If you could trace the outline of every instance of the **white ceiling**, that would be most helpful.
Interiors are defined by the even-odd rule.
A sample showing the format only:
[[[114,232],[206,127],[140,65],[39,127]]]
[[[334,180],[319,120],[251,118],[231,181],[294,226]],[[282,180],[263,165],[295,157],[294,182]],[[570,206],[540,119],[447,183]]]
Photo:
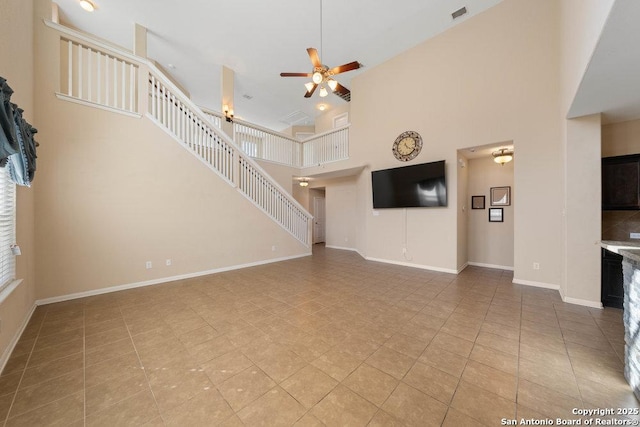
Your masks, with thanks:
[[[220,74],[223,65],[235,70],[235,95],[234,108],[236,116],[272,129],[280,130],[292,125],[311,124],[318,113],[317,105],[323,103],[330,109],[346,102],[332,94],[320,99],[317,93],[310,99],[303,98],[305,78],[281,78],[279,72],[310,72],[312,67],[305,49],[309,47],[320,49],[320,0],[278,0],[274,1],[242,0],[227,1],[211,0],[92,0],[98,8],[92,14],[80,9],[79,0],[57,0],[62,23],[95,35],[129,49],[133,46],[134,22],[148,28],[148,56],[167,69],[173,63],[172,76],[189,91],[195,103],[216,111],[221,111]],[[363,63],[366,68],[339,75],[336,79],[349,89],[351,78],[497,4],[503,0],[347,0],[323,0],[322,50],[320,54],[323,63],[331,67],[354,61]],[[450,14],[465,5],[468,13],[454,22]],[[296,117],[296,123],[287,122],[287,117]]]
[[[616,0],[612,7],[599,40],[569,111],[568,117],[573,118],[598,113],[603,113],[603,123],[610,123],[633,120],[640,118],[640,49],[637,45],[640,41],[640,0]]]

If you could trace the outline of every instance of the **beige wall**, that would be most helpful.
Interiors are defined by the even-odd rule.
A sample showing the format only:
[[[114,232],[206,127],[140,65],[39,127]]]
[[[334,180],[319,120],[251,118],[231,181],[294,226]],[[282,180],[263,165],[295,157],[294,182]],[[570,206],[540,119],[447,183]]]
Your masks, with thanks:
[[[293,185],[294,187],[293,177],[299,175],[299,169],[267,161],[259,160],[255,160],[262,168],[269,175],[285,190],[290,194],[293,194]]]
[[[0,2],[0,15],[2,23],[0,30],[0,75],[6,79],[14,91],[11,100],[24,109],[24,116],[35,128],[40,128],[39,121],[34,109],[34,74],[33,31],[34,24],[33,13],[33,0]],[[5,361],[6,353],[21,330],[35,302],[35,286],[34,201],[34,190],[43,179],[37,171],[32,188],[17,188],[17,207],[16,242],[21,246],[22,255],[16,258],[16,277],[23,280],[20,286],[13,291],[0,305],[1,328],[0,333],[0,369]],[[43,143],[45,138],[39,133],[36,139]]]
[[[562,292],[567,301],[599,306],[601,298],[601,263],[599,242],[601,237],[601,160],[600,142],[601,118],[599,114],[567,121],[567,146],[566,213],[567,243],[566,266],[567,272],[566,281],[563,285]]]
[[[472,159],[468,161],[468,177],[469,181],[468,198],[464,203],[469,207],[468,214],[468,254],[470,263],[498,267],[513,268],[514,262],[514,211],[518,201],[514,186],[514,171],[515,163],[521,161],[517,153],[515,160],[501,166],[493,161],[491,157]],[[488,221],[488,211],[490,207],[490,187],[511,186],[511,205],[503,207],[504,223],[492,223]],[[485,210],[471,210],[471,198],[475,195],[485,195]]]
[[[458,205],[457,220],[457,270],[460,271],[466,267],[469,261],[468,240],[468,217],[470,208],[468,192],[469,182],[469,166],[468,161],[465,156],[459,153],[457,159],[458,161],[456,165],[458,186],[457,187],[457,197],[460,202]]]
[[[457,149],[511,139],[518,147],[519,165],[514,178],[514,185],[519,191],[518,205],[514,208],[515,224],[514,232],[515,274],[517,279],[558,286],[561,276],[561,253],[559,249],[563,193],[558,184],[562,178],[561,148],[561,125],[558,70],[559,66],[558,49],[549,48],[558,45],[557,19],[557,2],[549,0],[539,1],[509,0],[353,79],[352,90],[357,94],[351,103],[351,134],[350,161],[341,163],[346,167],[368,165],[358,182],[358,237],[358,249],[368,257],[401,263],[408,262],[402,251],[405,238],[413,265],[456,271],[458,267],[458,244]],[[424,138],[424,151],[411,164],[440,160],[447,161],[448,207],[430,209],[382,210],[374,217],[371,207],[370,171],[401,165],[392,156],[391,145],[397,135],[406,130],[417,130]],[[528,16],[527,21],[513,20],[513,16]],[[541,264],[541,270],[532,270],[533,261]],[[389,110],[391,104],[403,107]]]
[[[333,118],[337,116],[345,113],[349,113],[350,109],[350,104],[339,100],[340,104],[339,105],[328,110],[316,118],[315,125],[315,129],[316,133],[322,133],[333,129]]]
[[[356,212],[357,193],[358,189],[355,178],[350,178],[338,179],[330,181],[326,186],[326,246],[348,249],[356,249],[356,230],[355,226],[357,221]]]
[[[600,239],[601,219],[600,183],[601,167],[600,155],[601,139],[600,117],[592,116],[563,122],[562,158],[564,163],[564,174],[561,181],[564,188],[563,206],[564,210],[561,245],[563,266],[561,285],[561,292],[566,301],[595,306],[600,306],[600,267],[599,248],[595,243]],[[614,0],[565,0],[559,3],[560,13],[561,95],[561,116],[565,118],[576,94],[612,6]]]
[[[42,141],[39,162],[40,184],[36,190],[37,247],[40,255],[37,261],[38,284],[37,298],[42,299],[93,291],[119,285],[161,280],[165,278],[308,254],[310,250],[301,244],[160,129],[147,120],[130,117],[59,100],[53,95],[57,88],[57,58],[57,34],[40,23],[35,28],[38,48],[36,70],[39,129],[46,139]],[[145,261],[152,261],[153,269],[145,269]],[[172,259],[172,266],[165,266],[165,259]]]
[[[629,121],[609,124],[602,126],[602,157],[608,157],[640,153],[640,120]]]
[[[19,105],[24,111],[24,117],[38,129],[39,125],[34,106],[33,71],[34,67],[33,46],[33,0],[23,1],[4,1],[0,3],[0,16],[2,20],[0,27],[0,67],[0,76],[4,77],[14,91],[11,101]],[[16,242],[22,250],[22,255],[16,257],[16,278],[23,281],[0,305],[0,319],[2,319],[2,327],[0,331],[0,369],[8,356],[7,352],[16,340],[34,304],[35,298],[35,288],[34,199],[34,189],[42,179],[38,171],[32,188],[18,187],[16,202]],[[42,141],[39,133],[36,139]]]

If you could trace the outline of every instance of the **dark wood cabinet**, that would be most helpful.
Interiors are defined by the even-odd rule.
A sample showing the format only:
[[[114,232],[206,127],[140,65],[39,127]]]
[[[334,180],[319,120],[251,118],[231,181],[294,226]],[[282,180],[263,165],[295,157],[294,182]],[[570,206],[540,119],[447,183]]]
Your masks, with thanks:
[[[624,292],[623,285],[622,256],[602,248],[602,255],[601,299],[603,306],[623,308]]]
[[[602,210],[610,210],[640,209],[640,154],[602,158]]]

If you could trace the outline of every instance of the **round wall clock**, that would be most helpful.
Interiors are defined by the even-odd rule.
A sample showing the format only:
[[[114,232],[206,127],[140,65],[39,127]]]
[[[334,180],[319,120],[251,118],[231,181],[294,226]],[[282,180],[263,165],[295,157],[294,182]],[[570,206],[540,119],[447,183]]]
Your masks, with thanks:
[[[399,135],[394,142],[392,146],[392,152],[397,159],[401,161],[408,161],[413,159],[420,153],[423,144],[421,136],[416,131],[406,131]]]

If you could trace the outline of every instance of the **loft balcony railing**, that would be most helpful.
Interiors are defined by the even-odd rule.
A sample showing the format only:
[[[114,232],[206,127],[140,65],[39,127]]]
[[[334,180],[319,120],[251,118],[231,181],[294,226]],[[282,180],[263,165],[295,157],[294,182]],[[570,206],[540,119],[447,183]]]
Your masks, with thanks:
[[[289,166],[303,168],[349,159],[349,125],[311,136],[303,140],[297,140],[288,135],[237,119],[233,120],[233,139],[236,143],[245,153],[253,158],[278,163]],[[212,119],[219,128],[224,117],[219,113],[203,109],[206,115]]]

